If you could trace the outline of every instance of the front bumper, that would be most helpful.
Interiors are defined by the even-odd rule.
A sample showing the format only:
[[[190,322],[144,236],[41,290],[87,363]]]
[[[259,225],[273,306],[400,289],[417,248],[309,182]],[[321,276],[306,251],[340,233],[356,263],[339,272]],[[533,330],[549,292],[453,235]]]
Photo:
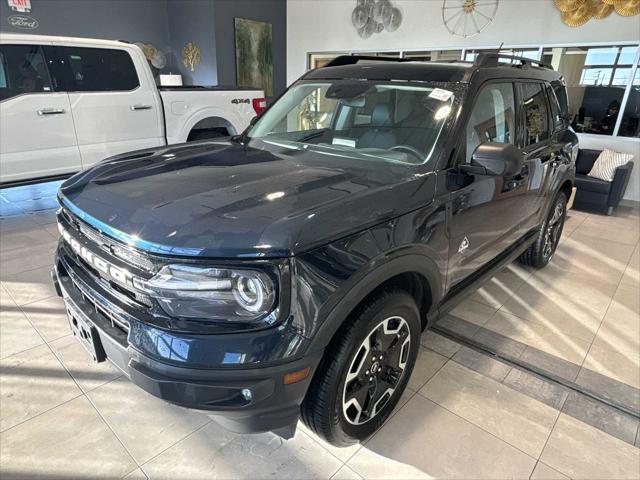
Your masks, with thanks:
[[[63,243],[56,254],[55,267],[52,274],[56,290],[63,298],[70,313],[83,316],[83,321],[95,327],[105,357],[118,368],[134,383],[152,395],[180,406],[207,411],[218,422],[230,430],[241,433],[275,431],[284,436],[292,435],[302,401],[323,352],[273,365],[231,366],[220,368],[195,367],[184,361],[172,363],[153,358],[161,349],[157,344],[169,342],[164,348],[173,353],[169,360],[176,358],[193,342],[201,349],[209,343],[214,351],[221,341],[234,345],[234,334],[216,335],[198,335],[167,332],[170,337],[159,336],[157,328],[145,325],[131,318],[107,297],[108,292],[93,288],[89,278],[83,278],[82,272],[72,267],[70,259],[65,257]],[[306,379],[285,386],[283,379],[285,374],[308,368],[310,369]],[[154,348],[149,349],[150,338],[155,339]],[[235,352],[234,359],[246,354]]]

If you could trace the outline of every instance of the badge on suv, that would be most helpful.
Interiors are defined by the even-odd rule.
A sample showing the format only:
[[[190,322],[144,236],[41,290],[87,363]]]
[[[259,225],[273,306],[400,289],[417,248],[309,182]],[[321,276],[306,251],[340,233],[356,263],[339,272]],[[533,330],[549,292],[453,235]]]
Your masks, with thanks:
[[[63,236],[56,254],[54,281],[69,308],[71,326],[95,358],[113,361],[136,385],[167,401],[207,412],[235,432],[274,431],[286,438],[292,436],[299,416],[319,436],[340,447],[364,439],[381,426],[400,398],[416,362],[422,330],[514,259],[539,269],[551,261],[562,232],[567,201],[573,189],[577,138],[568,125],[564,80],[549,66],[529,59],[482,54],[474,62],[430,63],[352,56],[336,58],[325,67],[308,72],[258,118],[243,134],[226,141],[162,147],[110,158],[68,180],[61,186],[59,222]]]

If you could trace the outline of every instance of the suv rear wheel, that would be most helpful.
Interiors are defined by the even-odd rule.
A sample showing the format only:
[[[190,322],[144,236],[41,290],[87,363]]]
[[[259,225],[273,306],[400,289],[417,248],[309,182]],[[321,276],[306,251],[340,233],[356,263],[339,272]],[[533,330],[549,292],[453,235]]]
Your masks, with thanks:
[[[521,255],[519,259],[521,263],[536,268],[541,268],[547,265],[553,256],[558,245],[562,232],[566,215],[566,206],[567,198],[564,192],[560,192],[555,199],[550,210],[545,220],[541,226],[535,240],[527,250]]]
[[[418,309],[413,298],[403,290],[391,289],[379,294],[366,303],[358,312],[337,334],[328,349],[303,402],[301,416],[305,424],[320,437],[337,446],[346,446],[368,437],[380,427],[396,405],[409,379],[417,357],[421,327]]]

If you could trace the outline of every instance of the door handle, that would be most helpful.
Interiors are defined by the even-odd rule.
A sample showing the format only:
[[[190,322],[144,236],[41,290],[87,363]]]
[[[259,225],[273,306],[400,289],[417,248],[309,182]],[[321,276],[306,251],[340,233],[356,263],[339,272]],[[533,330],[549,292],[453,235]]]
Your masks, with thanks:
[[[37,110],[37,114],[40,116],[47,115],[55,115],[62,114],[66,113],[65,109],[55,108],[47,108],[43,109]]]
[[[152,107],[153,106],[149,105],[135,104],[137,105],[132,105],[131,108],[132,111],[144,110],[148,110],[152,108]]]

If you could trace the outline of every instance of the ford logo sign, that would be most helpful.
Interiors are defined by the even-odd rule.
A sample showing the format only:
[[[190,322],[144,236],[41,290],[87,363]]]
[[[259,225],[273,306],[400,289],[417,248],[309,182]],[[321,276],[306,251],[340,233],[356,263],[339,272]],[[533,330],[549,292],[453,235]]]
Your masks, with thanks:
[[[39,22],[35,19],[29,16],[23,15],[13,15],[8,17],[8,23],[13,27],[25,29],[35,29],[39,27]]]

